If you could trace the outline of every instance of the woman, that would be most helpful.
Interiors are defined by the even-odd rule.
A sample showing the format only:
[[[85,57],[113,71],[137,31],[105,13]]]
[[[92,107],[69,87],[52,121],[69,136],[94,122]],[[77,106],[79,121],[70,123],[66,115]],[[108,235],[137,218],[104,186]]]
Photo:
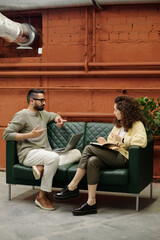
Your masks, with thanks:
[[[59,200],[75,197],[79,195],[78,185],[81,180],[85,174],[87,174],[88,192],[88,198],[87,202],[76,208],[72,210],[73,215],[82,215],[94,213],[97,213],[96,198],[96,191],[97,187],[100,177],[100,171],[103,169],[112,168],[127,168],[128,166],[129,153],[128,151],[130,146],[135,145],[142,147],[145,147],[147,144],[147,139],[146,132],[144,126],[144,119],[141,112],[140,106],[137,100],[128,96],[118,96],[115,100],[114,106],[115,124],[111,132],[108,137],[107,142],[115,143],[107,148],[99,146],[88,145],[84,148],[78,168],[76,173],[73,179],[67,187],[63,189],[59,192],[55,194],[55,198]],[[96,140],[100,143],[104,143],[107,141],[102,137],[100,137]]]

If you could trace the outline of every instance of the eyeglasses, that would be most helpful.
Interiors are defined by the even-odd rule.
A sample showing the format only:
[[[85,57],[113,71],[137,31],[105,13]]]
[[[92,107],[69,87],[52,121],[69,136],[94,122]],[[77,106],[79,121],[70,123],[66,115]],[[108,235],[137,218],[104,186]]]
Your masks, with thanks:
[[[47,100],[42,98],[43,99],[38,99],[34,98],[32,99],[37,100],[41,102],[42,103],[43,103]]]

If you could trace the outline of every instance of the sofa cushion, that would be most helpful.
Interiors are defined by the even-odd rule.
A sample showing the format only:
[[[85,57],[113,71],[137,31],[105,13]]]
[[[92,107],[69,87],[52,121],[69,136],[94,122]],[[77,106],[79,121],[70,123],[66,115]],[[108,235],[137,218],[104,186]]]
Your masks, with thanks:
[[[72,135],[83,132],[85,132],[86,123],[82,122],[65,122],[63,127],[62,128],[58,128],[56,124],[53,122],[51,122],[48,126],[47,128],[48,136],[49,141],[52,148],[53,149],[58,148],[62,148],[66,146],[70,139]],[[83,135],[78,143],[76,148],[77,148],[81,151],[83,150],[84,146],[84,135]]]
[[[96,141],[99,136],[100,138],[100,136],[105,138],[106,140],[108,136],[112,129],[114,125],[111,123],[101,123],[91,122],[89,123],[88,123],[86,127],[85,140],[85,146],[87,145],[91,142]]]
[[[101,174],[99,184],[106,185],[110,184],[121,185],[127,185],[128,183],[128,169],[109,169],[101,171]]]
[[[35,180],[34,175],[33,177],[33,172],[31,167],[24,166],[20,164],[15,164],[13,168],[13,176],[16,178],[20,179]],[[59,166],[55,175],[53,181],[62,182],[66,182],[67,180],[67,169],[71,167],[74,164],[65,164],[67,165]]]
[[[33,180],[35,179],[33,175],[33,172],[31,167],[24,166],[20,164],[15,164],[13,168],[13,174],[14,178],[25,179],[29,180]]]
[[[68,184],[68,177],[67,170],[73,166],[73,163],[71,163],[69,164],[63,165],[58,167],[57,171],[53,179],[53,184],[54,186],[54,182],[63,182],[67,184]]]
[[[112,185],[110,184],[119,185],[127,185],[128,183],[128,169],[109,169],[101,171],[100,179],[99,184],[102,185]],[[76,172],[78,165],[79,164],[75,164],[69,168],[68,168],[67,172],[68,171],[67,177],[69,182],[72,180]],[[82,185],[87,184],[87,180],[86,176],[82,179],[81,183]]]

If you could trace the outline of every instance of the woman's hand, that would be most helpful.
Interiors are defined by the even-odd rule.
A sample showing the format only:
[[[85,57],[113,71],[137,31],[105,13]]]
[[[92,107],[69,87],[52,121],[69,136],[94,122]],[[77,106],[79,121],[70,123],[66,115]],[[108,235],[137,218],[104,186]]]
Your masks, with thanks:
[[[111,136],[114,142],[119,143],[119,144],[122,143],[122,138],[118,135],[111,133]]]
[[[100,137],[96,140],[101,144],[104,144],[106,141],[104,137]]]

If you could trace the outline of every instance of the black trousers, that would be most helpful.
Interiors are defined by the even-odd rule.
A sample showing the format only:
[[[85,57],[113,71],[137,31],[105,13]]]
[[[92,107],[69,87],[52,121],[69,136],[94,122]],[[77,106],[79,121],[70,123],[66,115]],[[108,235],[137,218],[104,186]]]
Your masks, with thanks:
[[[86,169],[87,173],[87,181],[89,185],[93,185],[98,183],[100,178],[100,171],[104,169],[108,169],[110,168],[114,169],[121,168],[127,168],[128,166],[128,159],[126,159],[123,155],[116,151],[103,147],[99,146],[87,145],[84,149],[82,154],[81,159],[79,163],[79,168]]]

